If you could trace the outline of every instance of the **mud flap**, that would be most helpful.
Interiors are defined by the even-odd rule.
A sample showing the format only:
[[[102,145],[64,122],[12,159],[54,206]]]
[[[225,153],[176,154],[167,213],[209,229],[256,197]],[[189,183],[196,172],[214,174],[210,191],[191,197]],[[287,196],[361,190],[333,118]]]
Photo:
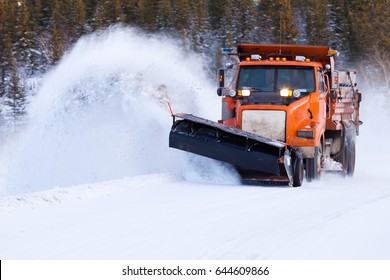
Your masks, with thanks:
[[[283,158],[285,145],[284,143],[266,138],[218,123],[214,122],[188,114],[179,114],[173,116],[174,120],[169,137],[169,146],[178,149],[229,163],[243,170],[249,170],[277,176],[286,174],[285,170],[281,170],[280,165],[280,159]]]

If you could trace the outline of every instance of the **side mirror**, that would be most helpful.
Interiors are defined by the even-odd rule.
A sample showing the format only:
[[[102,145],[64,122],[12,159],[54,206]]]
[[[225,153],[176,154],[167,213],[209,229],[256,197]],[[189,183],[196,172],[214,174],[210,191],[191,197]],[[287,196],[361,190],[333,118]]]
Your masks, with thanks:
[[[219,69],[218,70],[218,75],[219,83],[219,87],[222,88],[225,86],[225,69],[221,68]]]

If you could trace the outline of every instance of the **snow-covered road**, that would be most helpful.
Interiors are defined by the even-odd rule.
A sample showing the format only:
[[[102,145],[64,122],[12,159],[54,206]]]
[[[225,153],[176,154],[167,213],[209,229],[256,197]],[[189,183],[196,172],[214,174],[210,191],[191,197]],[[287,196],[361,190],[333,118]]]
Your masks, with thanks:
[[[24,131],[0,146],[0,259],[390,259],[390,181],[388,140],[390,136],[388,97],[375,93],[363,93],[361,134],[357,139],[357,163],[355,177],[346,179],[325,174],[320,181],[309,184],[305,182],[301,188],[270,186],[243,186],[237,183],[237,177],[228,166],[168,148],[168,136],[171,120],[166,108],[166,100],[170,101],[175,112],[186,112],[215,120],[219,115],[220,102],[215,93],[215,87],[208,82],[200,56],[186,53],[166,39],[140,34],[135,30],[118,28],[82,39],[54,70],[45,77],[42,87],[29,108],[30,121]]]
[[[372,185],[363,177],[345,180],[341,178],[329,177],[326,181],[314,183],[301,188],[277,187],[256,187],[236,185],[201,184],[182,181],[180,177],[167,174],[153,174],[90,185],[83,185],[4,198],[0,199],[0,219],[2,224],[0,232],[0,259],[241,259],[390,259],[390,237],[390,189],[387,184],[376,182]]]

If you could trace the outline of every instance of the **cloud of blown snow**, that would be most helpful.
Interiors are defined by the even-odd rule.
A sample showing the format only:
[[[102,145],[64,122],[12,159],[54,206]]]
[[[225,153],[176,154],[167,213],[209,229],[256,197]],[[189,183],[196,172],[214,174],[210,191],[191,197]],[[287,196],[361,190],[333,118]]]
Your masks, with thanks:
[[[168,148],[168,136],[172,120],[167,107],[168,100],[176,113],[185,112],[216,120],[220,114],[220,101],[216,95],[215,85],[206,74],[204,60],[198,55],[184,51],[173,41],[161,35],[147,35],[136,29],[117,26],[105,31],[81,38],[53,71],[45,75],[42,87],[29,108],[30,123],[24,131],[3,148],[0,163],[1,171],[0,193],[18,193],[99,181],[149,173],[170,172],[184,173],[188,171],[187,153]],[[210,160],[209,165],[215,164]]]

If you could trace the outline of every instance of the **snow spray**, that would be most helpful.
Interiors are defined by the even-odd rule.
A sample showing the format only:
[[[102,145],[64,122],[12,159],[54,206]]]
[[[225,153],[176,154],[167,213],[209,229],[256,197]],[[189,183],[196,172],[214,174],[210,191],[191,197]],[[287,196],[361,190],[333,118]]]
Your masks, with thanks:
[[[219,164],[207,159],[193,159],[186,153],[168,148],[168,137],[172,120],[166,104],[168,100],[176,113],[183,112],[195,114],[216,121],[220,114],[220,101],[216,94],[216,87],[205,70],[205,63],[201,56],[184,50],[172,40],[161,35],[147,35],[136,29],[119,26],[114,26],[105,31],[81,38],[69,53],[65,55],[56,68],[45,76],[41,88],[30,104],[28,111],[30,122],[24,131],[2,148],[0,163],[1,174],[0,194],[9,194],[29,192],[84,183],[89,183],[144,174],[174,172],[187,174],[194,179],[216,180],[218,172],[210,166]]]

